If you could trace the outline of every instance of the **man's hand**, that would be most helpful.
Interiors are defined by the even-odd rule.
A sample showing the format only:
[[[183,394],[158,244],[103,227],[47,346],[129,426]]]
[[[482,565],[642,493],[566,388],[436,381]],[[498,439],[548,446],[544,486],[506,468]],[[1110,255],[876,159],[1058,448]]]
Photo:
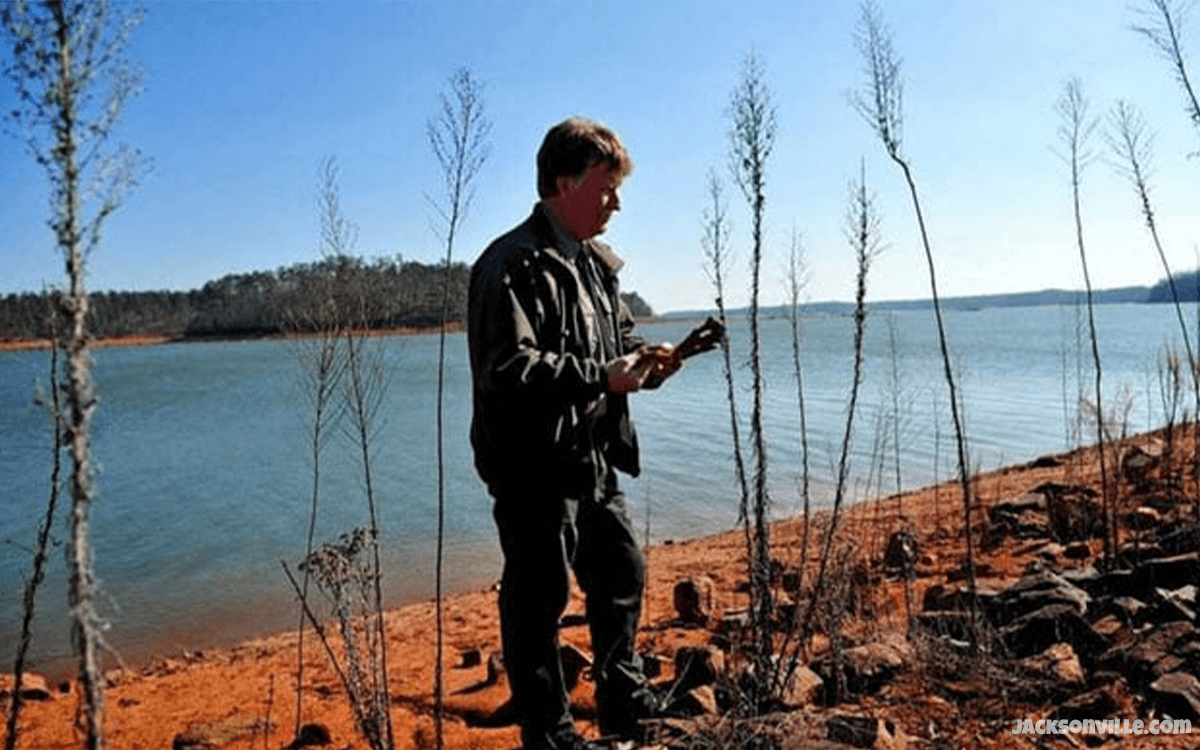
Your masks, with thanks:
[[[672,344],[668,343],[664,343],[654,346],[641,348],[642,359],[647,365],[648,370],[647,375],[642,384],[642,389],[653,389],[658,387],[671,375],[678,371],[683,366],[683,360]]]
[[[608,391],[615,393],[628,393],[643,389],[657,388],[669,376],[680,369],[682,361],[670,343],[642,347],[635,351],[609,362],[607,366]]]
[[[640,389],[647,375],[646,367],[641,361],[640,353],[636,351],[611,361],[606,365],[607,381],[607,390],[612,393],[630,393]]]

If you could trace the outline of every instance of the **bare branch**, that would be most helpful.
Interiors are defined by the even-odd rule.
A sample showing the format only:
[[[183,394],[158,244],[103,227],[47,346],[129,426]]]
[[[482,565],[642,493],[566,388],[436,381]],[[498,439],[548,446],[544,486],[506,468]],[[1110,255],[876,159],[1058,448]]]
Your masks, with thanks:
[[[881,10],[875,0],[869,0],[862,4],[860,18],[854,36],[854,44],[864,58],[866,83],[863,90],[850,95],[852,104],[879,136],[888,154],[895,159],[902,159],[903,106],[903,89],[901,75],[901,60],[895,55],[891,34],[884,22]]]
[[[1200,129],[1200,106],[1190,80],[1183,52],[1182,29],[1186,22],[1191,3],[1180,3],[1173,0],[1145,0],[1148,7],[1137,10],[1146,22],[1131,26],[1132,30],[1146,37],[1158,53],[1171,65],[1173,73],[1185,97],[1185,109],[1194,126]]]

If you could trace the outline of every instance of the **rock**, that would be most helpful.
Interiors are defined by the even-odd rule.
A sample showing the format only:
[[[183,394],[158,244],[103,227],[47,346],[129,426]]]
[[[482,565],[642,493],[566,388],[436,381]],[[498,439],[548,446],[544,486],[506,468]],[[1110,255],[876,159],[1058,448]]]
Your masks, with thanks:
[[[680,620],[686,624],[704,626],[714,616],[716,608],[716,585],[710,576],[703,575],[682,580],[676,583],[673,592],[674,608]]]
[[[178,734],[173,738],[172,750],[214,750],[231,744],[241,739],[254,736],[264,730],[263,722],[257,718],[250,719],[236,717],[223,720],[190,726],[186,731]],[[322,725],[306,725],[294,742],[286,747],[294,750],[307,745],[297,744],[308,727]],[[322,727],[325,731],[326,745],[329,740],[328,730]]]
[[[1063,553],[1066,558],[1073,559],[1086,559],[1090,557],[1092,553],[1089,543],[1085,541],[1079,541],[1067,545]]]
[[[1190,674],[1182,672],[1172,672],[1162,676],[1150,684],[1149,689],[1150,696],[1161,711],[1172,718],[1195,720],[1200,719],[1200,680]]]
[[[1059,575],[1068,582],[1086,591],[1091,597],[1097,597],[1097,591],[1093,590],[1100,580],[1102,575],[1093,565],[1080,568],[1075,568],[1062,571]]]
[[[1137,597],[1141,591],[1135,586],[1135,578],[1132,570],[1117,569],[1101,573],[1091,579],[1076,581],[1076,584],[1088,591],[1090,595],[1096,598],[1128,596]]]
[[[1082,685],[1085,681],[1085,674],[1078,658],[1070,644],[1066,643],[1056,643],[1041,653],[1021,660],[1018,665],[1026,671],[1059,684]]]
[[[1151,682],[1166,674],[1180,669],[1186,661],[1175,652],[1196,639],[1195,627],[1186,622],[1174,622],[1158,626],[1143,636],[1139,642],[1125,646],[1114,646],[1100,656],[1097,662],[1097,667],[1124,674],[1137,689],[1143,688]]]
[[[724,653],[720,649],[709,646],[684,646],[677,650],[675,656],[675,678],[677,691],[685,691],[693,687],[712,684],[725,669]]]
[[[1124,680],[1118,677],[1098,688],[1071,697],[1064,701],[1049,717],[1054,720],[1097,719],[1113,716],[1127,716],[1134,713],[1135,699]]]
[[[45,677],[39,674],[31,672],[23,672],[20,690],[21,698],[28,701],[45,701],[52,700],[54,696]],[[13,673],[0,674],[0,698],[7,698],[12,695],[15,679]]]
[[[1009,654],[1015,658],[1024,658],[1041,652],[1057,643],[1069,643],[1085,662],[1093,659],[1107,647],[1105,639],[1094,631],[1072,604],[1057,603],[1048,605],[1016,619],[1009,625],[1000,629],[998,635]]]
[[[1112,614],[1128,625],[1139,624],[1144,621],[1142,613],[1148,609],[1148,605],[1138,599],[1128,596],[1119,596],[1107,600],[1105,604],[1105,611]]]
[[[1197,552],[1200,548],[1200,540],[1197,536],[1196,528],[1191,519],[1193,510],[1189,508],[1176,508],[1164,523],[1165,528],[1159,529],[1155,539],[1157,545],[1162,551],[1162,555],[1177,555]]]
[[[895,727],[888,722],[873,716],[834,715],[826,720],[827,739],[860,748],[879,750],[896,747]]]
[[[1038,511],[1023,511],[1014,518],[1011,524],[1012,534],[1016,539],[1040,539],[1050,537],[1052,532],[1048,513],[1044,510]]]
[[[656,654],[647,652],[641,652],[640,656],[642,663],[642,672],[645,677],[652,680],[658,677],[662,674],[663,664],[663,658]]]
[[[884,553],[884,566],[891,572],[897,572],[903,574],[910,574],[920,557],[919,546],[915,534],[908,530],[899,530],[890,536]]]
[[[1110,641],[1115,641],[1121,638],[1121,633],[1129,633],[1129,629],[1128,624],[1124,622],[1115,615],[1109,614],[1104,616],[1092,623],[1093,630]]]
[[[1119,564],[1129,569],[1133,569],[1141,565],[1148,560],[1168,556],[1169,552],[1158,543],[1139,539],[1133,539],[1122,544],[1118,551]]]
[[[977,601],[980,611],[985,611],[991,608],[993,603],[1001,592],[997,589],[985,583],[977,583],[975,592],[973,596],[968,585],[935,584],[927,588],[922,603],[922,609],[926,612],[953,611],[963,612],[970,611],[971,603]]]
[[[1154,591],[1158,601],[1150,608],[1145,619],[1159,623],[1178,621],[1194,622],[1196,618],[1196,588],[1193,584],[1173,590],[1165,590],[1157,587]]]
[[[216,750],[217,745],[201,734],[188,732],[178,734],[173,738],[172,745],[172,750]]]
[[[1042,494],[1029,493],[1019,497],[998,503],[989,509],[989,528],[992,541],[998,543],[1006,534],[1018,539],[1033,539],[1047,537],[1051,534],[1046,499]]]
[[[331,736],[328,728],[322,724],[316,723],[302,725],[297,736],[287,747],[291,750],[298,750],[301,748],[315,746],[325,746],[331,744]]]
[[[1054,468],[1062,465],[1062,461],[1058,457],[1051,455],[1041,456],[1025,465],[1029,468]]]
[[[970,579],[970,572],[968,564],[965,560],[962,564],[946,572],[946,582],[965,581]],[[996,571],[989,564],[976,562],[974,566],[975,577],[977,582],[981,579],[988,578],[996,576]]]
[[[791,632],[800,614],[800,605],[790,599],[787,594],[781,592],[774,598],[772,615],[774,626],[780,631]]]
[[[1047,503],[1047,511],[1052,532],[1060,542],[1069,542],[1101,537],[1104,527],[1104,517],[1102,504],[1097,497],[1097,493],[1089,487],[1048,482],[1037,487],[1035,491],[1045,496]]]
[[[1039,573],[1025,576],[1011,587],[1000,592],[991,603],[987,611],[990,619],[996,626],[1003,626],[1022,616],[1050,605],[1061,604],[1069,606],[1080,616],[1086,615],[1091,598],[1086,591],[1071,583],[1061,576],[1049,571],[1044,571]]]
[[[720,713],[714,689],[711,685],[701,685],[692,688],[677,697],[671,702],[669,709],[672,713],[690,717],[705,715],[716,715]]]
[[[798,665],[780,697],[780,702],[785,710],[794,710],[813,704],[821,693],[824,685],[822,678],[810,669],[802,665]]]
[[[460,660],[457,668],[466,669],[478,666],[482,663],[482,654],[480,650],[476,648],[467,650],[461,653]]]
[[[947,696],[957,701],[972,700],[992,694],[996,691],[992,682],[979,678],[965,680],[949,680],[941,682],[937,687]]]
[[[1148,506],[1141,506],[1123,515],[1122,522],[1125,527],[1133,530],[1144,531],[1159,527],[1163,522],[1163,515],[1157,510]]]
[[[1060,556],[1064,556],[1069,548],[1056,542],[1047,541],[1041,544],[1035,549],[1037,556],[1041,559],[1051,563],[1055,562]]]
[[[1163,513],[1168,513],[1182,506],[1192,504],[1181,493],[1170,491],[1163,493],[1157,493],[1147,496],[1142,501],[1144,505],[1155,509]]]
[[[839,661],[847,689],[853,694],[872,694],[911,664],[913,656],[912,646],[899,634],[887,633],[879,640],[844,650],[839,656],[831,650],[814,659],[810,666],[821,678],[827,688],[825,696],[828,701],[831,697],[827,689],[837,685]]]
[[[779,583],[785,591],[792,592],[798,591],[803,587],[803,582],[800,571],[794,568],[784,572]]]
[[[750,627],[751,619],[749,610],[737,610],[739,611],[725,613],[718,622],[715,629],[715,633],[727,641],[736,639]]]
[[[1161,456],[1151,454],[1139,446],[1132,446],[1120,459],[1121,471],[1126,480],[1132,484],[1136,491],[1143,492],[1151,488],[1152,484],[1152,475],[1157,469],[1161,461]]]
[[[998,502],[988,510],[989,518],[994,524],[1006,517],[1014,517],[1024,512],[1033,511],[1044,511],[1047,507],[1046,497],[1039,493],[1026,493],[1018,497]]]
[[[1168,589],[1177,589],[1200,580],[1200,553],[1193,552],[1164,558],[1157,558],[1145,561],[1133,571],[1130,584],[1137,591],[1143,591],[1153,587]]]
[[[106,688],[113,688],[136,679],[137,676],[129,670],[124,668],[115,668],[105,671],[103,675]],[[150,674],[148,667],[142,674]]]

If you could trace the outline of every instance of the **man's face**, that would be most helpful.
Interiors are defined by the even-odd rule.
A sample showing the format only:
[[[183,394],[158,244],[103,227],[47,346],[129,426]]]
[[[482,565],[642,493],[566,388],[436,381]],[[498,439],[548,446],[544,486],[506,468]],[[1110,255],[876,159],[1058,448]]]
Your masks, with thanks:
[[[605,164],[598,162],[588,167],[582,175],[575,177],[558,177],[558,194],[554,197],[560,210],[560,217],[566,229],[580,241],[603,233],[612,214],[620,209],[619,189],[623,179]]]

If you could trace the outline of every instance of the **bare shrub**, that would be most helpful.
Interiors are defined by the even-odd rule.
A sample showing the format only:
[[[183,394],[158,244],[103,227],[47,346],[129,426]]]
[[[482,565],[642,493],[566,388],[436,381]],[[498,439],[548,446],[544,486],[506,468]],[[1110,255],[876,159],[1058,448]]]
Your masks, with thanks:
[[[332,657],[336,659],[357,727],[373,749],[382,750],[394,748],[390,718],[383,644],[386,638],[382,619],[377,617],[375,590],[379,575],[375,563],[378,541],[371,527],[360,527],[342,535],[338,543],[327,543],[307,556],[299,565],[300,570],[311,576],[329,602],[329,615],[336,622],[340,635],[341,656],[337,657],[318,619],[306,604],[306,610]]]
[[[767,674],[773,649],[772,604],[768,519],[770,504],[767,487],[767,453],[763,420],[765,387],[762,362],[759,299],[762,260],[767,164],[774,148],[777,131],[776,112],[762,62],[753,52],[745,58],[740,79],[730,97],[730,163],[735,181],[741,189],[750,209],[752,241],[750,311],[750,357],[752,404],[750,423],[750,437],[754,462],[752,501],[753,533],[748,535],[750,539],[751,618],[755,641],[753,655],[759,674]],[[757,706],[765,696],[757,696],[752,704],[743,708],[750,714],[758,713]]]

